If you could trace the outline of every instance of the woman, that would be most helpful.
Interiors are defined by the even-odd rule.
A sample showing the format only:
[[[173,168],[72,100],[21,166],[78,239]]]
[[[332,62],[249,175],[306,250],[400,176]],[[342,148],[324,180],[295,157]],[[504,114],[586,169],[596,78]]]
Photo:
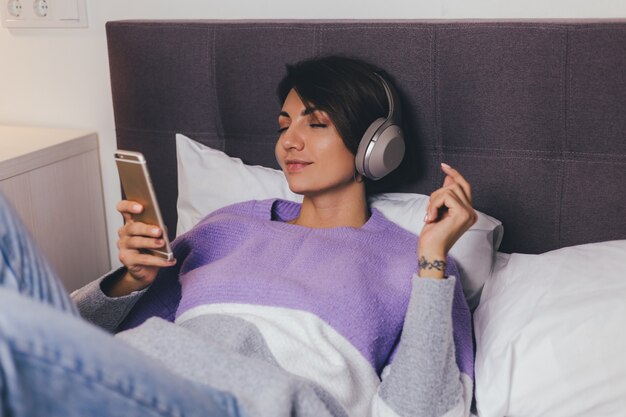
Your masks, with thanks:
[[[468,415],[471,396],[471,364],[466,364],[471,338],[469,317],[452,264],[446,257],[451,246],[475,220],[469,185],[458,172],[444,164],[445,186],[433,193],[420,240],[367,207],[365,180],[355,170],[354,159],[359,140],[369,123],[387,113],[387,99],[376,68],[360,61],[335,56],[303,62],[290,68],[279,89],[282,106],[275,154],[292,190],[305,196],[302,205],[279,200],[241,203],[214,212],[173,244],[177,261],[169,262],[141,253],[140,249],[160,246],[161,231],[130,219],[141,207],[125,200],[117,206],[126,221],[119,234],[120,259],[126,268],[79,291],[73,296],[82,314],[104,328],[115,329],[135,303],[155,304],[149,293],[159,285],[172,289],[158,300],[168,307],[155,317],[111,340],[79,323],[74,331],[116,352],[110,356],[86,351],[80,367],[91,369],[106,380],[110,360],[121,381],[151,382],[142,388],[117,390],[118,396],[138,409],[147,403],[160,405],[146,408],[152,412],[177,407],[186,413],[202,411],[207,415],[297,416],[388,415]],[[108,400],[109,411],[122,409],[118,398]],[[95,406],[83,397],[82,385],[78,398],[90,411]],[[138,401],[137,393],[149,392],[149,400]],[[204,389],[210,394],[206,405],[201,400]]]

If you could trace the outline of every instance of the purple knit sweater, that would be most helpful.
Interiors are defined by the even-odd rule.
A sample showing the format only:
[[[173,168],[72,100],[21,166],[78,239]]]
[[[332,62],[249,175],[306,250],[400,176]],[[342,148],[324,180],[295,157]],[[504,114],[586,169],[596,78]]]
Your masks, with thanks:
[[[215,317],[231,317],[226,332],[240,331],[246,333],[244,345],[256,338],[265,348],[255,348],[290,373],[310,379],[338,399],[341,408],[353,415],[371,407],[373,415],[442,415],[454,411],[451,415],[468,415],[471,398],[473,374],[473,357],[470,313],[464,298],[454,261],[449,259],[447,273],[450,278],[443,281],[417,278],[417,237],[392,223],[374,208],[370,219],[360,228],[345,227],[313,229],[285,223],[297,216],[301,205],[281,200],[264,200],[238,204],[217,210],[173,243],[178,266],[161,272],[152,287],[136,305],[123,327],[134,327],[154,314],[183,326],[191,324],[205,329],[214,325],[213,334],[225,324],[215,325]],[[172,360],[177,364],[184,361],[184,357]],[[242,330],[250,324],[254,330]]]

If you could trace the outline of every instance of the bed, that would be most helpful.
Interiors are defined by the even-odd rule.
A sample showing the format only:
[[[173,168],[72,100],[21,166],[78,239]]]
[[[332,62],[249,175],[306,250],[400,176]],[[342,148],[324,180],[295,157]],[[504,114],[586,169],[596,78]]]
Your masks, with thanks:
[[[403,105],[408,153],[415,161],[375,185],[380,192],[428,194],[442,184],[441,161],[456,167],[472,182],[475,208],[501,222],[500,236],[491,239],[493,253],[480,304],[474,313],[476,340],[476,406],[480,416],[527,415],[623,415],[626,405],[626,367],[617,364],[626,344],[617,320],[626,318],[626,104],[626,20],[489,21],[342,20],[210,21],[109,21],[107,35],[117,146],[145,153],[170,236],[176,236],[181,170],[177,163],[176,133],[238,159],[246,166],[277,167],[273,154],[279,105],[274,90],[287,64],[315,55],[342,54],[364,58],[386,69],[396,82]],[[561,328],[563,322],[578,320],[579,326]]]

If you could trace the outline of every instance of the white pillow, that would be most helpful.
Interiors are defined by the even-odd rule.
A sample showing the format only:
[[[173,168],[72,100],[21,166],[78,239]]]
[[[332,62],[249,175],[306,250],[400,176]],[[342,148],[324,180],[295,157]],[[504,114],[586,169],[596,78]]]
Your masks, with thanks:
[[[293,193],[289,190],[286,179],[281,171],[264,167],[245,165],[240,159],[230,157],[224,153],[201,144],[181,134],[176,134],[178,169],[178,198],[177,207],[178,213],[177,236],[191,229],[202,218],[216,209],[238,202],[254,199],[280,198],[288,200],[302,202],[302,196]],[[477,223],[457,241],[450,253],[458,262],[465,293],[471,308],[477,304],[483,284],[490,274],[497,249],[501,241],[503,230],[501,222],[478,211]],[[387,218],[413,233],[418,234],[423,226],[429,197],[417,194],[387,193],[374,196],[370,199],[371,206],[381,211]]]
[[[480,303],[474,314],[476,342],[475,385],[478,414],[482,417],[525,416],[624,416],[626,408],[626,330],[626,240],[620,240],[569,247],[538,255],[516,254],[507,255],[499,254],[493,274],[485,284]]]
[[[230,157],[224,153],[192,140],[181,134],[176,134],[178,189],[177,211],[178,216],[176,236],[189,230],[203,218],[210,213],[220,208],[236,203],[251,200],[260,200],[277,197],[287,200],[301,202],[303,197],[291,192],[282,172],[271,168],[245,165],[240,159]]]

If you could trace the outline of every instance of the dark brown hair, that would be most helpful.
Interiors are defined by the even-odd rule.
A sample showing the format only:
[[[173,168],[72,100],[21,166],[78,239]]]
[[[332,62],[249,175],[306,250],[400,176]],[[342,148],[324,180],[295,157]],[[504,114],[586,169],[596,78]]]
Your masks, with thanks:
[[[292,65],[287,65],[287,73],[278,86],[277,92],[280,102],[284,102],[291,89],[295,90],[303,102],[325,112],[329,115],[346,146],[352,153],[356,155],[360,140],[371,123],[381,117],[386,117],[388,112],[388,104],[385,91],[376,73],[388,79],[385,73],[379,68],[362,60],[343,56],[331,55],[305,60]]]

